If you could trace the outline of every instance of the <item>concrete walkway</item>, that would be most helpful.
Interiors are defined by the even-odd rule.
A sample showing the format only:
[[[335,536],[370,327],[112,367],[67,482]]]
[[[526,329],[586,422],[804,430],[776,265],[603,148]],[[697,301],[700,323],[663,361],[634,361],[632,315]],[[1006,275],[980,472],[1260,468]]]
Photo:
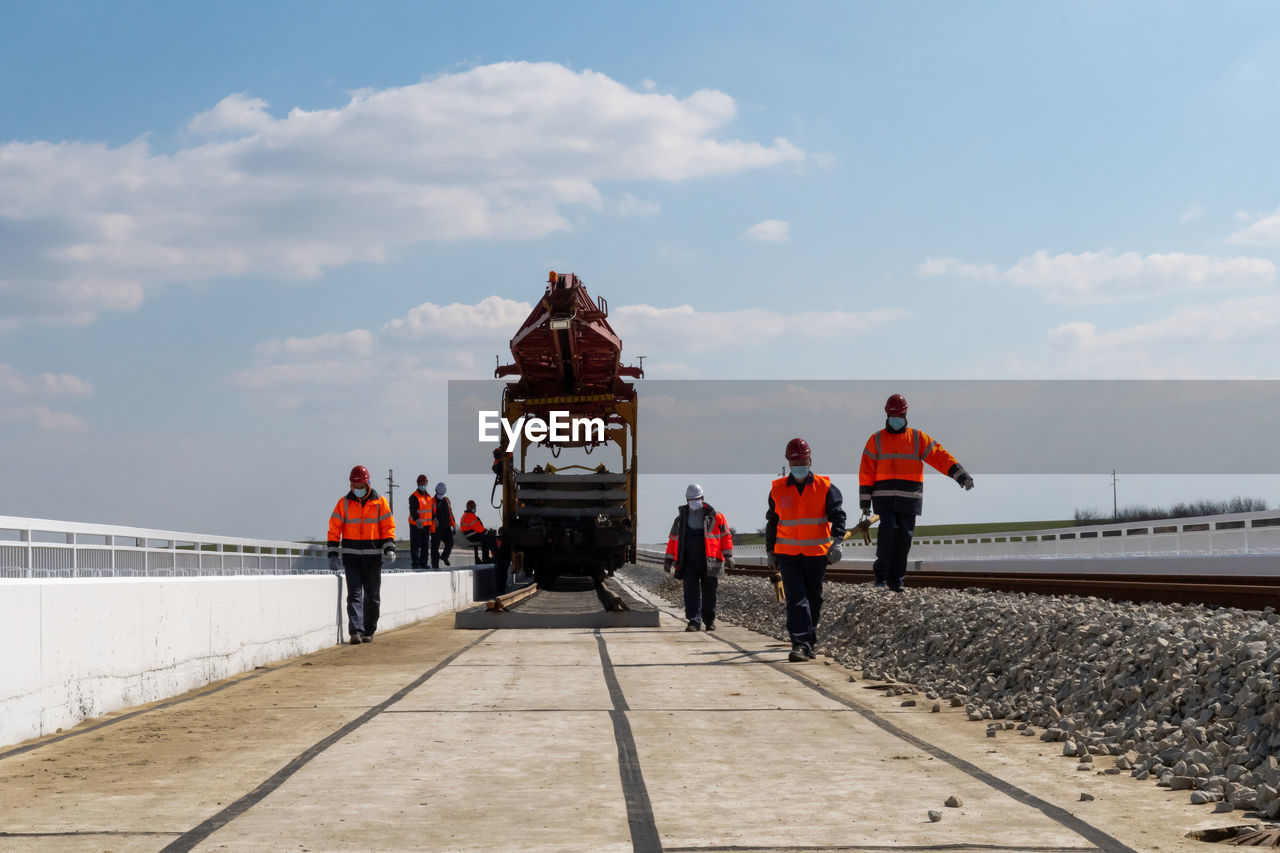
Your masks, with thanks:
[[[460,631],[449,614],[379,636],[373,644],[331,648],[155,705],[85,723],[67,733],[0,750],[0,849],[17,851],[294,850],[724,851],[807,850],[1192,851],[1206,846],[1182,839],[1186,830],[1215,822],[1174,794],[1130,779],[1080,772],[1037,738],[984,738],[984,725],[966,722],[958,709],[905,708],[828,661],[786,664],[786,646],[726,624],[715,634],[683,633],[683,621],[666,614],[659,629]],[[958,809],[943,805],[952,794],[964,801]]]

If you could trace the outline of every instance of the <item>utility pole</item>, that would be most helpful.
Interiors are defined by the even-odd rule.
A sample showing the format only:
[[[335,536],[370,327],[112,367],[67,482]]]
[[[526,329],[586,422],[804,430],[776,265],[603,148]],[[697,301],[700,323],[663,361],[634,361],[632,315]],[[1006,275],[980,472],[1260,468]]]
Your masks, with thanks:
[[[1116,485],[1118,481],[1116,475],[1116,471],[1114,468],[1112,472],[1113,500],[1113,520],[1118,522],[1118,507]]]
[[[388,485],[388,503],[393,516],[395,515],[394,496],[394,490],[397,484],[395,482],[393,478],[393,469],[389,468],[388,471],[387,481]]]

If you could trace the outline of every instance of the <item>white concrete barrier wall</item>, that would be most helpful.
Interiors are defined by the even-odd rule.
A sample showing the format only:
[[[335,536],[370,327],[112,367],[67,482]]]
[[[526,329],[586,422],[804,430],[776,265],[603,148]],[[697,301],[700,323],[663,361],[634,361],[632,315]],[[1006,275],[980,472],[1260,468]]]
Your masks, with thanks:
[[[345,580],[332,575],[161,578],[0,579],[0,622],[6,629],[10,652],[0,656],[0,747],[53,732],[107,712],[160,700],[268,663],[322,649],[346,640]],[[383,574],[380,632],[471,604],[472,571]]]

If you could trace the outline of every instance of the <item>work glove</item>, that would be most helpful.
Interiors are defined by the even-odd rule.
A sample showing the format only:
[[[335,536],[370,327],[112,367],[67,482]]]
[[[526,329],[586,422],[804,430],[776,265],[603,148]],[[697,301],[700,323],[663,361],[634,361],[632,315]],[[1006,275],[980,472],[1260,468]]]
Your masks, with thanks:
[[[731,570],[736,568],[736,563],[732,554],[726,554],[724,557],[724,566],[726,570]]]
[[[770,575],[769,579],[775,591],[775,597],[778,602],[785,602],[785,595],[782,581],[782,577],[780,572],[775,571]]]
[[[674,563],[674,559],[669,556],[665,556],[663,564],[663,568],[664,572],[670,573],[673,567]]]
[[[964,469],[960,469],[956,475],[956,480],[960,486],[967,491],[973,489],[974,485],[973,477],[966,471]]]
[[[396,557],[396,553],[394,547],[388,546],[383,549],[382,556],[382,566],[387,567],[394,563]]]
[[[859,520],[859,525],[867,522],[870,517],[870,508],[862,508]]]
[[[827,553],[827,564],[834,564],[839,562],[842,556],[842,549],[838,543],[833,542],[830,547]]]
[[[774,552],[771,551],[767,553],[767,567],[775,572],[777,571],[777,561]]]
[[[327,561],[329,569],[334,572],[339,572],[343,571],[343,565],[337,551],[332,551],[328,553]]]

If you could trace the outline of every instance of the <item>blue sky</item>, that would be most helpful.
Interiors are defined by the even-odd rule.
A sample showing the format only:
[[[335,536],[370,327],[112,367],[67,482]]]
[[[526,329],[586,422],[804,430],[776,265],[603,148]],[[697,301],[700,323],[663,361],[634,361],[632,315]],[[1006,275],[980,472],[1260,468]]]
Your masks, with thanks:
[[[547,269],[573,270],[609,302],[628,356],[643,354],[652,378],[1276,378],[1280,247],[1280,9],[1265,3],[566,4],[274,3],[0,3],[0,439],[11,481],[32,484],[0,496],[0,513],[275,538],[316,536],[351,464],[445,479],[445,380],[484,377],[541,291]],[[1052,518],[1110,501],[1110,481],[980,477],[966,496],[940,478],[930,484],[926,521]],[[1130,478],[1131,503],[1246,494],[1280,500],[1274,479]],[[661,536],[684,484],[653,477],[644,486],[642,538]],[[758,527],[766,486],[727,478],[720,484],[736,526]],[[488,495],[485,482],[452,482],[459,498]],[[928,429],[928,401],[912,401],[917,424]]]

